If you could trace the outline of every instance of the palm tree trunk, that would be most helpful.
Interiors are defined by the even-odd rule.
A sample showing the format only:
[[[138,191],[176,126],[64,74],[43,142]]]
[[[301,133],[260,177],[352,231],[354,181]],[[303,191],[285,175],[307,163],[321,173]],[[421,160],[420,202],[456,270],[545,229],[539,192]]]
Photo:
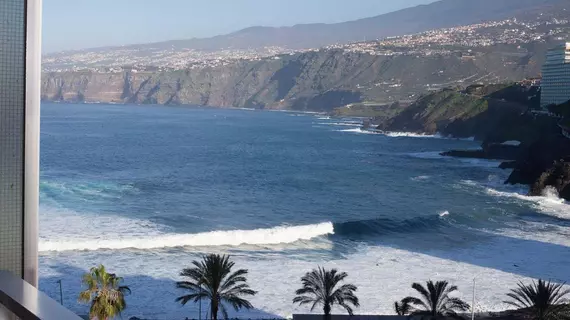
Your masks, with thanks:
[[[211,319],[216,320],[217,320],[218,310],[218,300],[214,298],[211,302]]]
[[[331,316],[330,311],[331,313],[331,308],[330,304],[326,303],[325,304],[323,309],[324,313],[324,320],[331,320]]]

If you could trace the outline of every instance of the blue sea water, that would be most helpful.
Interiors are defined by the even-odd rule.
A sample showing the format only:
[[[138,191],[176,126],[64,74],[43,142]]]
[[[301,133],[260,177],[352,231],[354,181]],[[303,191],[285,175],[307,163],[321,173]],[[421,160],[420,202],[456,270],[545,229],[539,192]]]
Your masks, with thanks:
[[[330,118],[314,114],[180,107],[149,106],[42,104],[40,212],[40,288],[59,300],[58,280],[62,279],[64,305],[79,313],[87,314],[88,306],[77,303],[81,274],[99,262],[123,277],[132,290],[124,317],[137,316],[153,319],[197,318],[197,305],[180,306],[173,300],[183,293],[174,287],[179,271],[206,252],[230,253],[239,267],[249,268],[251,285],[260,292],[252,301],[256,309],[232,315],[247,318],[266,318],[307,311],[291,303],[301,275],[315,266],[336,267],[349,273],[349,279],[360,287],[361,313],[392,313],[392,302],[410,293],[411,282],[445,279],[458,284],[464,298],[470,300],[475,277],[478,310],[502,310],[505,293],[518,281],[540,277],[569,282],[570,248],[570,206],[551,193],[541,197],[526,197],[522,186],[509,187],[502,184],[509,172],[497,168],[498,162],[440,157],[439,152],[450,149],[477,148],[478,142],[398,133],[384,134],[360,129],[360,119]]]

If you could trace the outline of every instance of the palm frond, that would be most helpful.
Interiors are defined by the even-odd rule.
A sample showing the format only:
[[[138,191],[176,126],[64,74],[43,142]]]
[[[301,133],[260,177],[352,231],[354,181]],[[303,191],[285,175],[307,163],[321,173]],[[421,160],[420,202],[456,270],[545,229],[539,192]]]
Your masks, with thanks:
[[[91,268],[89,272],[84,275],[82,280],[87,289],[79,293],[79,301],[91,304],[90,313],[90,318],[107,319],[120,315],[127,305],[125,300],[125,296],[131,293],[130,287],[121,285],[123,278],[119,277],[112,273],[108,273],[103,265]]]
[[[301,305],[311,304],[311,311],[319,305],[323,306],[325,313],[329,312],[333,305],[338,305],[342,307],[351,315],[353,314],[353,307],[359,307],[359,301],[354,292],[357,291],[357,287],[351,284],[340,284],[347,278],[348,274],[334,269],[328,270],[320,267],[305,274],[301,279],[302,287],[295,291],[296,296],[292,302]]]
[[[564,287],[565,283],[554,283],[550,281],[545,281],[539,278],[538,282],[533,282],[527,286],[521,282],[517,283],[517,288],[511,290],[507,295],[510,299],[503,302],[514,307],[522,312],[527,314],[534,319],[542,320],[570,318],[570,308],[566,305],[567,301],[565,297],[570,294],[570,290]]]
[[[227,319],[228,315],[226,305],[231,305],[236,311],[242,308],[251,309],[253,305],[242,297],[255,295],[257,292],[251,289],[247,283],[247,277],[248,271],[245,269],[240,269],[232,273],[232,269],[236,263],[231,261],[229,256],[212,254],[203,257],[201,261],[192,261],[192,267],[183,269],[180,275],[188,279],[188,281],[180,281],[175,284],[177,288],[190,291],[191,293],[177,298],[176,301],[184,304],[190,301],[196,302],[202,299],[209,299],[213,319],[217,319],[217,312],[221,312],[223,317]]]
[[[419,297],[410,296],[402,299],[400,303],[396,302],[394,306],[397,313],[405,308],[406,314],[412,314],[410,315],[436,317],[440,316],[453,317],[457,316],[458,311],[463,312],[469,310],[470,306],[460,298],[449,296],[458,290],[457,286],[451,285],[446,281],[442,281],[434,282],[430,280],[426,282],[426,286],[416,283],[412,283],[412,288],[419,293]]]
[[[398,301],[394,302],[394,310],[396,314],[400,316],[404,316],[409,314],[413,311],[413,307],[410,304],[403,301],[397,302]]]

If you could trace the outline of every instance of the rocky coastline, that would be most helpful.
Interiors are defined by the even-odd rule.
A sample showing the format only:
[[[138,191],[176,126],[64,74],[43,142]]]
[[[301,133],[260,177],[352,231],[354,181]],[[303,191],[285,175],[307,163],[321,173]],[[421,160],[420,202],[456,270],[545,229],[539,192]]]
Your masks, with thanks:
[[[485,145],[479,150],[451,150],[440,154],[445,156],[499,160],[505,160],[499,167],[506,170],[513,170],[504,184],[521,184],[529,186],[528,196],[540,196],[553,190],[562,198],[570,201],[570,140],[561,134],[557,134],[540,138],[530,144],[515,146],[496,144]]]
[[[496,160],[503,160],[499,168],[513,170],[504,184],[518,184],[529,185],[529,196],[539,196],[554,191],[562,198],[570,201],[570,138],[564,136],[559,125],[565,119],[564,115],[557,117],[537,111],[539,92],[518,85],[502,86],[469,87],[463,90],[448,89],[422,97],[395,116],[377,121],[378,129],[389,131],[408,131],[425,134],[437,133],[458,138],[473,137],[482,142],[480,150],[449,150],[440,154],[444,156]],[[567,106],[570,111],[569,102],[560,106]],[[476,94],[485,91],[484,95]]]

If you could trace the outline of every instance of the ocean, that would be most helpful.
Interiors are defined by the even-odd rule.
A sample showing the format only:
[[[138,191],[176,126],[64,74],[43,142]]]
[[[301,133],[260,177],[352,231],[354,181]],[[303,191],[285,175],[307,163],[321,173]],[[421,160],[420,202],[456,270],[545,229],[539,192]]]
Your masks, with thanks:
[[[318,266],[348,271],[348,280],[356,285],[361,303],[358,314],[392,313],[393,302],[413,292],[410,284],[430,280],[447,280],[459,286],[460,295],[471,303],[474,282],[476,289],[476,311],[504,310],[505,294],[520,281],[543,278],[559,282],[570,281],[570,206],[551,192],[541,197],[526,197],[526,186],[505,186],[503,182],[510,172],[499,169],[497,161],[440,157],[439,151],[479,147],[476,141],[398,133],[383,134],[360,129],[360,119],[332,118],[316,114],[203,108],[90,104],[43,104],[41,123],[40,249],[40,289],[58,301],[61,297],[57,281],[61,279],[64,305],[79,314],[88,314],[88,305],[77,303],[82,274],[95,265],[104,264],[110,272],[117,273],[132,290],[123,318],[136,316],[147,319],[171,319],[198,318],[198,305],[181,306],[173,300],[184,293],[174,287],[181,270],[206,253],[230,253],[237,267],[249,269],[249,283],[259,293],[251,300],[256,309],[229,315],[249,319],[285,317],[309,311],[291,303],[303,274]]]

